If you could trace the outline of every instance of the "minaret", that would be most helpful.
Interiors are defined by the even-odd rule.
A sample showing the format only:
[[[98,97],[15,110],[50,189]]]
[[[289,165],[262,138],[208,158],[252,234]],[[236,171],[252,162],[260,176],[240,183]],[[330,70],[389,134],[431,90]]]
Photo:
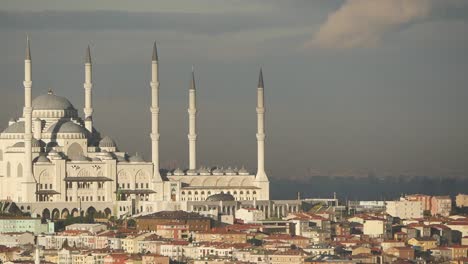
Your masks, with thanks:
[[[32,202],[35,195],[35,182],[33,177],[32,160],[32,144],[31,146],[32,138],[32,94],[31,90],[32,86],[32,68],[31,61],[30,42],[28,36],[27,41],[25,64],[24,81],[23,83],[25,91],[25,98],[23,114],[25,119],[25,130],[24,134],[25,152],[24,163],[25,185],[22,189],[22,200],[19,202]]]
[[[84,84],[85,94],[85,105],[84,109],[85,119],[85,126],[87,130],[88,130],[91,134],[93,130],[92,117],[93,112],[92,103],[92,66],[90,50],[89,44],[86,51],[85,68],[85,80]]]
[[[264,117],[265,113],[264,98],[264,87],[262,69],[260,69],[258,84],[257,89],[257,105],[256,109],[257,117],[257,132],[256,136],[257,140],[257,161],[258,163],[257,168],[257,172],[256,176],[255,181],[261,183],[262,193],[258,198],[264,200],[269,200],[269,181],[265,171],[265,165],[264,167],[265,159],[265,142]]]
[[[191,85],[189,91],[189,106],[188,110],[189,116],[189,132],[188,136],[189,144],[189,170],[196,170],[196,140],[197,136],[196,131],[196,112],[197,114],[196,105],[196,88],[195,84],[194,69],[192,65],[192,76]]]
[[[157,51],[156,42],[154,42],[152,57],[152,76],[150,84],[151,88],[151,109],[150,107],[151,115],[151,134],[150,134],[152,145],[152,152],[153,174],[153,181],[161,181],[159,162],[159,136],[160,138],[159,129],[159,82],[158,59],[158,55]]]

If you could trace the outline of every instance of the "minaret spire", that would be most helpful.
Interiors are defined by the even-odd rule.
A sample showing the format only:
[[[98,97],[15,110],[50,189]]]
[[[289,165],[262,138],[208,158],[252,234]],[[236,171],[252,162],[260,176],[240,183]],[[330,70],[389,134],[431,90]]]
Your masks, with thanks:
[[[196,90],[194,70],[194,66],[192,66],[192,76],[191,85],[189,91],[189,106],[188,110],[189,116],[189,132],[188,136],[189,144],[189,170],[196,170],[196,140],[197,136],[196,131],[196,116],[197,112],[196,105]]]
[[[158,61],[158,57],[157,48],[156,42],[154,42],[153,48],[152,61]]]
[[[152,70],[150,86],[151,86],[151,105],[150,109],[151,113],[151,134],[150,134],[152,145],[152,152],[153,174],[153,182],[161,182],[162,180],[159,170],[160,170],[159,157],[159,136],[160,138],[159,129],[159,82],[158,59],[156,42],[155,41],[153,46],[152,61]]]
[[[257,140],[257,172],[255,180],[259,186],[262,190],[261,195],[257,199],[265,200],[269,200],[269,181],[265,171],[265,139],[264,118],[265,114],[264,97],[264,89],[263,76],[262,69],[260,68],[258,85],[257,90],[257,105],[256,109],[257,117],[257,132],[256,136]]]
[[[32,66],[31,61],[30,40],[27,36],[27,43],[25,61],[24,81],[23,83],[25,91],[25,97],[23,114],[25,119],[25,129],[24,133],[25,153],[24,162],[25,174],[26,178],[24,184],[26,185],[21,189],[23,190],[22,197],[18,197],[18,202],[34,202],[36,187],[33,175],[32,158],[32,91],[31,93],[32,85]]]
[[[258,82],[258,86],[256,87],[260,88],[264,88],[263,76],[262,69],[261,67],[260,69],[259,78]]]
[[[27,36],[27,40],[26,53],[25,60],[31,60],[30,42],[29,36]]]
[[[93,133],[93,121],[92,116],[93,112],[92,97],[92,62],[91,57],[90,46],[88,45],[86,50],[85,61],[85,80],[84,84],[85,94],[85,105],[84,109],[85,119],[85,126],[89,133]]]

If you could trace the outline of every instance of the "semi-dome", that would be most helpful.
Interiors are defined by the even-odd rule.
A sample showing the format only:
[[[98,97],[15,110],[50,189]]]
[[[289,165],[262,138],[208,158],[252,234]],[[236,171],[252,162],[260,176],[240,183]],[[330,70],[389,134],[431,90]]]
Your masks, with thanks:
[[[115,148],[116,146],[116,145],[115,141],[111,138],[107,136],[106,136],[100,140],[99,143],[99,147],[103,148],[104,147],[111,147]]]
[[[25,129],[25,123],[23,121],[19,121],[19,122],[14,123],[7,127],[2,133],[24,133]]]
[[[231,194],[223,193],[219,193],[207,197],[206,200],[207,201],[234,201],[235,199]]]
[[[71,121],[66,121],[68,122],[60,122],[56,123],[50,127],[49,128],[47,131],[47,133],[81,133],[85,134],[86,133],[86,129],[79,125]]]
[[[58,96],[51,93],[41,95],[35,98],[32,102],[32,106],[34,110],[76,110],[70,102],[69,100],[63,97]]]
[[[31,145],[31,147],[35,148],[40,147],[44,147],[45,145],[45,144],[42,140],[38,140],[34,138],[32,138]],[[21,141],[16,143],[11,147],[16,148],[24,148],[25,146],[25,145],[24,141]]]

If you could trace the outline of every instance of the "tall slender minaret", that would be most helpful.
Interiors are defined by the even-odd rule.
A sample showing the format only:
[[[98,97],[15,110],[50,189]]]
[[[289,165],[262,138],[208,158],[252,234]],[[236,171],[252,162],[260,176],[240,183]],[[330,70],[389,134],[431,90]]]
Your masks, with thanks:
[[[189,106],[188,110],[189,116],[189,132],[188,136],[189,144],[189,170],[196,170],[196,140],[197,136],[196,131],[196,115],[197,111],[196,106],[196,87],[195,82],[194,69],[192,65],[192,76],[191,85],[189,91]]]
[[[84,84],[85,94],[85,105],[84,109],[85,119],[85,126],[87,130],[88,130],[91,134],[93,130],[92,117],[93,112],[92,101],[92,66],[90,50],[89,44],[86,51],[85,66],[85,80]]]
[[[31,62],[30,41],[28,36],[27,41],[25,64],[24,81],[23,83],[25,91],[25,98],[23,114],[25,119],[25,125],[24,140],[25,146],[24,159],[25,185],[22,189],[22,196],[21,202],[32,202],[35,195],[35,184],[33,176],[32,161],[32,94],[31,90],[32,86],[32,67]]]
[[[262,194],[260,194],[258,198],[264,200],[269,200],[269,181],[265,171],[265,134],[264,123],[265,125],[264,117],[265,113],[264,98],[264,87],[262,69],[260,69],[258,84],[257,89],[257,105],[256,109],[257,117],[257,132],[256,136],[257,140],[257,163],[258,161],[257,169],[257,173],[255,179],[255,181],[259,183],[262,190]]]
[[[153,181],[161,181],[159,161],[159,136],[160,138],[159,129],[159,81],[158,60],[158,56],[156,42],[154,42],[152,57],[152,76],[150,84],[151,88],[151,109],[150,107],[151,115],[151,134],[150,134],[152,145],[152,152],[153,174]]]

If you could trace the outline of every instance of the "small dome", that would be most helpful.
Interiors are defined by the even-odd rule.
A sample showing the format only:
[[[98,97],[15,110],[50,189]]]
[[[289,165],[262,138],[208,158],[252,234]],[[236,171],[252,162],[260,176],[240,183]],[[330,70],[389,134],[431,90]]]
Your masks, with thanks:
[[[209,170],[205,167],[201,167],[198,171],[199,174],[202,175],[209,175],[211,174]]]
[[[25,125],[24,121],[21,121],[14,123],[5,129],[2,133],[24,133],[25,131]]]
[[[217,167],[217,168],[213,170],[213,174],[224,174],[224,170],[221,168]]]
[[[137,153],[134,155],[129,157],[129,162],[145,162],[145,160]]]
[[[42,155],[40,155],[36,160],[36,162],[40,162],[49,163],[50,161],[46,156]]]
[[[178,168],[174,170],[173,174],[176,175],[184,175],[184,171],[182,169]]]
[[[47,131],[47,133],[80,133],[84,134],[86,133],[86,129],[79,125],[71,121],[61,123],[61,122],[56,123],[50,127],[49,128]]]
[[[32,106],[34,110],[76,110],[73,106],[68,99],[50,93],[48,94],[41,95],[35,98],[32,102]]]
[[[197,173],[198,175],[197,170],[193,169],[189,169],[188,171],[187,169],[187,175],[197,175]]]
[[[249,173],[245,168],[243,165],[242,168],[237,172],[241,175],[248,175]]]
[[[101,139],[99,143],[99,147],[104,148],[104,147],[108,147],[115,148],[116,146],[115,141],[111,138],[107,136],[105,136],[105,137]]]
[[[207,197],[206,200],[207,201],[234,201],[235,199],[231,194],[223,193],[219,193]]]
[[[224,171],[226,175],[233,175],[237,173],[230,167],[227,167],[229,168]]]

